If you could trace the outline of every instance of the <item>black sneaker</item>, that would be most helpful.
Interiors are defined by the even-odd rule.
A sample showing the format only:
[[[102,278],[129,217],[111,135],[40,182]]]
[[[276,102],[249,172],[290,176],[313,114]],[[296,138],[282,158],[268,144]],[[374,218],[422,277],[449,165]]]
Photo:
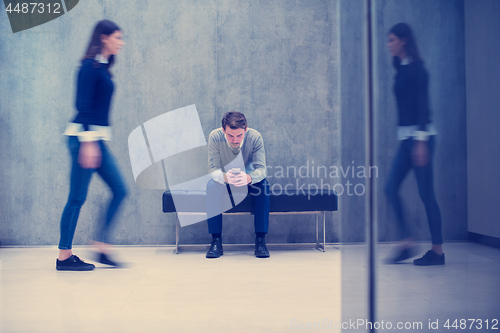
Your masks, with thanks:
[[[445,258],[444,253],[441,255],[436,254],[433,250],[428,250],[423,257],[414,260],[414,264],[419,266],[438,265],[444,265],[445,263]]]
[[[415,256],[417,255],[415,246],[410,248],[406,248],[402,250],[398,250],[394,255],[386,259],[386,264],[396,264],[400,263],[400,262]]]
[[[103,264],[111,266],[115,268],[121,268],[123,265],[112,260],[105,254],[103,253],[98,253],[97,255],[97,259],[96,261]]]
[[[215,238],[213,238],[209,249],[206,255],[206,258],[219,258],[222,254],[223,256],[223,251],[222,242],[221,238],[217,237]]]
[[[84,262],[75,255],[72,255],[72,256],[65,260],[61,261],[57,259],[56,260],[56,269],[59,270],[80,271],[89,271],[94,269],[95,265],[87,263]]]

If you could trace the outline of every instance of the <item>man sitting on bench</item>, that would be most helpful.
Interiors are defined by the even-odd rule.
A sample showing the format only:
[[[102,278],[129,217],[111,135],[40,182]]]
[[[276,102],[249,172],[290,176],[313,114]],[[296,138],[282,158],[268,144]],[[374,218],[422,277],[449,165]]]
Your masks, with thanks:
[[[223,255],[223,251],[221,235],[222,231],[222,213],[237,205],[248,194],[254,196],[254,221],[256,237],[255,244],[255,256],[259,258],[266,258],[270,256],[265,243],[265,236],[268,231],[270,202],[269,184],[265,178],[267,173],[266,169],[264,143],[261,134],[257,131],[247,127],[246,117],[240,112],[231,111],[226,113],[222,120],[222,127],[214,130],[210,133],[208,143],[208,164],[212,179],[208,182],[206,199],[208,219],[207,218],[209,232],[212,236],[212,242],[206,256],[208,258],[217,258]]]

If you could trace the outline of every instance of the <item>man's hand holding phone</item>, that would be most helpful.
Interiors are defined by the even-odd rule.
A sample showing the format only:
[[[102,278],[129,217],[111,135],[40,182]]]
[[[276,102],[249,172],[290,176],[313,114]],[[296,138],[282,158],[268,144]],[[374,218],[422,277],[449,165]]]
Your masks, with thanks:
[[[244,172],[242,172],[240,168],[233,168],[226,173],[227,183],[231,184],[238,187],[246,185],[250,183],[251,181],[251,177],[247,174]]]

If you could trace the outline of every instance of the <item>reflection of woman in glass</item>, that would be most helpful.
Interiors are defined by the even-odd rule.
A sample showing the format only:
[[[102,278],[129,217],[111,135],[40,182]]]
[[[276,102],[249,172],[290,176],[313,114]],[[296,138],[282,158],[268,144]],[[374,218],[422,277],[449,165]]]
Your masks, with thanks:
[[[111,99],[114,87],[109,70],[124,44],[122,33],[116,24],[107,20],[103,20],[96,25],[78,74],[76,101],[77,114],[73,121],[69,124],[64,134],[68,136],[68,145],[72,159],[70,192],[68,200],[63,212],[61,220],[59,251],[59,256],[56,262],[56,270],[93,270],[95,266],[82,261],[76,256],[72,254],[72,242],[81,207],[85,201],[89,184],[93,173],[97,172],[112,190],[113,196],[94,243],[98,251],[97,258],[98,262],[116,267],[120,265],[108,258],[109,238],[109,228],[119,205],[126,194],[126,189],[119,171],[113,157],[104,141],[110,139],[110,134],[108,118]]]
[[[421,59],[410,27],[404,23],[399,23],[392,27],[388,35],[388,41],[387,45],[393,57],[393,64],[396,70],[394,89],[397,104],[399,120],[398,138],[401,142],[392,166],[386,188],[388,198],[395,210],[402,240],[399,245],[396,255],[389,259],[389,263],[396,263],[416,255],[413,241],[409,232],[398,191],[401,184],[408,172],[413,168],[417,181],[419,194],[425,208],[432,240],[432,248],[421,258],[414,260],[415,265],[437,265],[444,264],[445,258],[442,250],[441,217],[440,210],[434,194],[432,165],[435,146],[435,138],[436,132],[430,117],[428,90],[428,76]]]

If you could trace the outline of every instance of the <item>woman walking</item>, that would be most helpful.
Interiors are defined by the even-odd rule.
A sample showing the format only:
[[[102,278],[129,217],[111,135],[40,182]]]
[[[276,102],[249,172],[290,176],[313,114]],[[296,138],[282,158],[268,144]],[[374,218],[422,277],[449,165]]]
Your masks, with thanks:
[[[95,268],[94,264],[85,263],[72,253],[72,243],[81,207],[86,199],[88,187],[93,173],[97,172],[110,188],[113,196],[93,244],[97,247],[97,256],[96,261],[115,267],[120,266],[108,257],[109,243],[109,230],[116,212],[127,191],[119,171],[112,155],[104,141],[110,139],[109,112],[114,87],[110,70],[115,61],[115,57],[120,51],[124,44],[122,32],[116,24],[108,20],[101,20],[95,27],[90,42],[78,73],[76,101],[77,115],[68,125],[64,134],[68,136],[68,145],[72,160],[71,169],[70,191],[67,203],[62,214],[60,230],[59,256],[56,262],[56,269],[80,271],[91,270]]]
[[[445,263],[445,258],[442,250],[441,213],[434,194],[432,165],[435,148],[435,142],[436,130],[430,118],[428,91],[428,76],[419,53],[411,28],[406,23],[398,23],[389,30],[387,46],[393,57],[393,64],[396,70],[394,90],[397,103],[399,123],[398,130],[398,137],[400,145],[393,162],[386,188],[386,193],[396,213],[401,239],[397,252],[394,256],[388,259],[388,263],[397,263],[416,255],[413,240],[409,231],[398,192],[401,184],[409,171],[413,169],[416,177],[420,198],[424,204],[432,240],[432,248],[421,258],[414,260],[414,265],[441,265]]]

